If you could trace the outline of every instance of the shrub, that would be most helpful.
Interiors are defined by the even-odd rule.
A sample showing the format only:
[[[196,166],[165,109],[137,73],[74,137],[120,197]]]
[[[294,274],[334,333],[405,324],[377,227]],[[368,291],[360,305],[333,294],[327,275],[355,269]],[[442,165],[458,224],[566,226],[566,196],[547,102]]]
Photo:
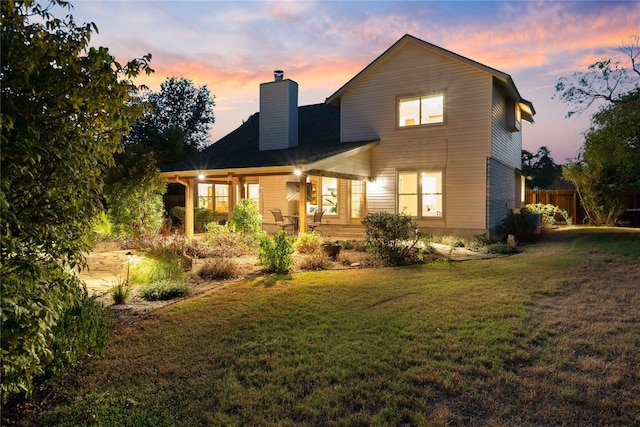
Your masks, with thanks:
[[[214,259],[208,259],[201,267],[198,272],[199,277],[205,280],[220,280],[232,278],[238,276],[238,265],[230,258],[216,258]]]
[[[305,253],[307,254],[302,260],[299,265],[300,269],[307,270],[323,270],[327,268],[332,262],[325,252],[318,248],[314,251]]]
[[[89,353],[100,354],[108,342],[109,336],[109,326],[111,322],[110,312],[103,307],[94,297],[85,296],[70,308],[66,310],[61,320],[56,326],[54,330],[53,350],[54,358],[49,370],[54,376],[61,373],[65,366],[73,366],[85,355]]]
[[[212,255],[218,257],[229,257],[240,256],[250,252],[254,243],[250,239],[248,240],[241,235],[230,230],[229,226],[211,223],[206,226],[207,232],[203,240],[212,247]],[[258,238],[263,235],[261,233],[256,237]]]
[[[246,236],[259,235],[262,231],[262,217],[255,203],[249,199],[240,199],[233,209],[230,224],[230,230],[241,233]]]
[[[294,263],[292,256],[294,249],[294,239],[287,235],[285,231],[277,231],[272,239],[266,236],[260,240],[259,259],[260,265],[264,266],[267,272],[274,272],[280,274],[285,274]]]
[[[510,234],[514,235],[519,240],[529,239],[533,238],[536,226],[532,221],[523,214],[510,212],[503,220],[501,228],[504,240]]]
[[[458,236],[447,235],[443,236],[440,236],[440,237],[435,240],[437,240],[442,244],[453,247],[464,247],[469,246],[469,242],[465,239]]]
[[[544,227],[548,227],[562,223],[568,225],[572,225],[572,218],[570,218],[567,211],[551,204],[546,204],[539,203],[535,204],[528,204],[522,207],[520,211],[522,213],[536,213],[540,214],[541,224]],[[563,221],[557,221],[558,216],[562,217]]]
[[[190,290],[189,284],[187,282],[180,280],[160,280],[141,287],[139,291],[140,295],[143,299],[151,301],[162,300],[167,300],[187,295],[189,294]]]
[[[74,273],[53,260],[39,260],[31,264],[32,271],[24,270],[15,270],[4,273],[2,277],[1,331],[2,377],[1,395],[4,402],[11,395],[19,393],[31,393],[35,379],[48,373],[58,373],[64,365],[73,363],[88,351],[99,353],[107,342],[108,319],[106,312],[101,306],[88,296],[85,288]]]
[[[399,213],[395,214],[384,212],[368,213],[363,222],[366,228],[365,233],[366,242],[371,246],[376,254],[386,263],[390,265],[397,265],[408,264],[414,260],[414,248],[416,244],[420,239],[420,235],[416,224],[412,221],[410,216],[404,213]]]
[[[318,251],[320,247],[323,242],[323,238],[319,234],[314,231],[308,233],[302,232],[299,233],[295,242],[295,248],[298,253],[303,254],[312,254]]]
[[[184,276],[184,272],[180,257],[170,254],[149,254],[140,256],[134,256],[130,264],[130,275],[131,281],[142,285],[163,280],[183,280]]]
[[[112,233],[112,225],[105,211],[103,211],[96,215],[93,219],[91,223],[92,228],[93,232],[97,233],[103,238],[107,238],[111,237]]]
[[[120,280],[117,284],[111,287],[109,291],[112,297],[114,304],[117,305],[124,304],[128,298],[130,294],[131,289],[128,283],[124,283]]]

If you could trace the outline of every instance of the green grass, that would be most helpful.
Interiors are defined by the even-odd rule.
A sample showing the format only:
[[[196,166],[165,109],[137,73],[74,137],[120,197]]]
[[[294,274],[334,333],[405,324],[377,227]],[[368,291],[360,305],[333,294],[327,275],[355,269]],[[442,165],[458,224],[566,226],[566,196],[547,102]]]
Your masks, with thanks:
[[[265,276],[252,281],[228,284],[216,290],[157,311],[133,323],[119,324],[103,357],[91,359],[80,369],[55,381],[49,405],[31,418],[39,425],[166,426],[245,425],[275,426],[440,425],[628,425],[640,422],[637,378],[640,306],[640,233],[611,230],[604,232],[573,230],[527,247],[522,253],[502,258],[395,268],[327,271]]]

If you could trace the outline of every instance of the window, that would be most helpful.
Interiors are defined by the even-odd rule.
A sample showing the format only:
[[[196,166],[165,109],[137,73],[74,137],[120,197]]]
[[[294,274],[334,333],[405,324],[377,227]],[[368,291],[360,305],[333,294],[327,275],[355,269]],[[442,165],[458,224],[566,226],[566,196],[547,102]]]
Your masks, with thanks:
[[[228,205],[229,201],[229,188],[227,184],[199,184],[197,189],[198,193],[198,207],[202,209],[208,209],[213,210],[218,213],[227,213],[229,209]]]
[[[209,209],[213,210],[213,184],[203,184],[199,183],[197,188],[198,196],[198,207],[202,209]]]
[[[427,96],[419,96],[407,98],[403,98],[399,100],[399,104],[398,115],[399,119],[398,126],[402,127],[440,123],[444,122],[444,94],[438,94]]]
[[[365,215],[366,198],[365,183],[364,181],[350,181],[350,212],[350,219],[363,219]]]
[[[333,215],[337,215],[338,211],[338,178],[316,177],[310,177],[311,187],[311,192],[310,203],[307,203],[307,213],[313,213],[317,209],[321,209],[325,211],[325,214]]]
[[[321,205],[326,214],[338,214],[338,204],[337,193],[338,179],[334,178],[322,178],[322,201]]]
[[[259,201],[260,187],[259,183],[246,183],[245,186],[245,197],[250,200],[253,201],[257,208],[258,206],[259,208]]]
[[[443,217],[442,172],[400,172],[398,175],[398,210],[414,217]]]
[[[214,209],[216,213],[229,213],[229,186],[226,184],[215,184],[215,209]]]

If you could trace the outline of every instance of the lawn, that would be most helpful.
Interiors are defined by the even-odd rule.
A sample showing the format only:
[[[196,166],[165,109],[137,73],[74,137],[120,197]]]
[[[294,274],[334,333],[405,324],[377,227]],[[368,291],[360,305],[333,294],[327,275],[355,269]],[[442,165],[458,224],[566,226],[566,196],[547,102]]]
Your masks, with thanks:
[[[250,281],[233,283],[149,314],[133,322],[117,323],[104,355],[94,357],[54,381],[45,390],[46,399],[20,425],[175,426],[250,426],[505,425],[639,425],[640,417],[640,233],[636,230],[578,228],[555,232],[510,257],[460,262],[439,262],[411,267],[305,272],[284,276],[264,276]]]

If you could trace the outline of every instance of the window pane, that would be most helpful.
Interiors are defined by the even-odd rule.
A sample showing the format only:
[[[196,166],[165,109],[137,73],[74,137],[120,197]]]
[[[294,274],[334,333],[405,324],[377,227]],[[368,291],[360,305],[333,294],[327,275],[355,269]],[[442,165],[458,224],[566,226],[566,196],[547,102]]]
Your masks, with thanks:
[[[421,208],[423,217],[432,217],[434,216],[439,217],[443,215],[442,179],[442,174],[439,172],[423,172],[421,175],[421,185],[422,201]]]
[[[419,125],[420,109],[420,101],[418,97],[414,99],[407,99],[399,101],[399,126],[402,127],[406,126]]]
[[[322,178],[322,209],[324,209],[327,214],[338,214],[338,208],[337,204],[338,200],[337,195],[337,190],[338,180],[335,178]]]
[[[228,198],[229,200],[228,193],[228,185],[222,184],[215,184],[215,211],[218,213],[229,213]]]
[[[442,195],[422,195],[422,212],[423,216],[435,216],[439,217],[442,216]]]
[[[256,206],[259,206],[259,193],[260,185],[257,183],[250,183],[246,184],[246,196],[249,200],[253,201]]]
[[[213,209],[213,184],[201,184],[199,183],[197,188],[198,196],[198,208],[205,209]]]
[[[422,107],[421,116],[421,124],[438,123],[443,122],[443,95],[436,95],[438,96],[424,97],[421,100]]]
[[[417,195],[399,195],[399,212],[403,212],[408,215],[415,217],[419,216],[418,215],[418,199]]]
[[[351,218],[357,219],[358,218],[364,218],[365,204],[365,183],[362,181],[351,181]]]
[[[406,173],[408,172],[399,173],[398,190],[399,194],[417,194],[417,174],[414,172]]]

